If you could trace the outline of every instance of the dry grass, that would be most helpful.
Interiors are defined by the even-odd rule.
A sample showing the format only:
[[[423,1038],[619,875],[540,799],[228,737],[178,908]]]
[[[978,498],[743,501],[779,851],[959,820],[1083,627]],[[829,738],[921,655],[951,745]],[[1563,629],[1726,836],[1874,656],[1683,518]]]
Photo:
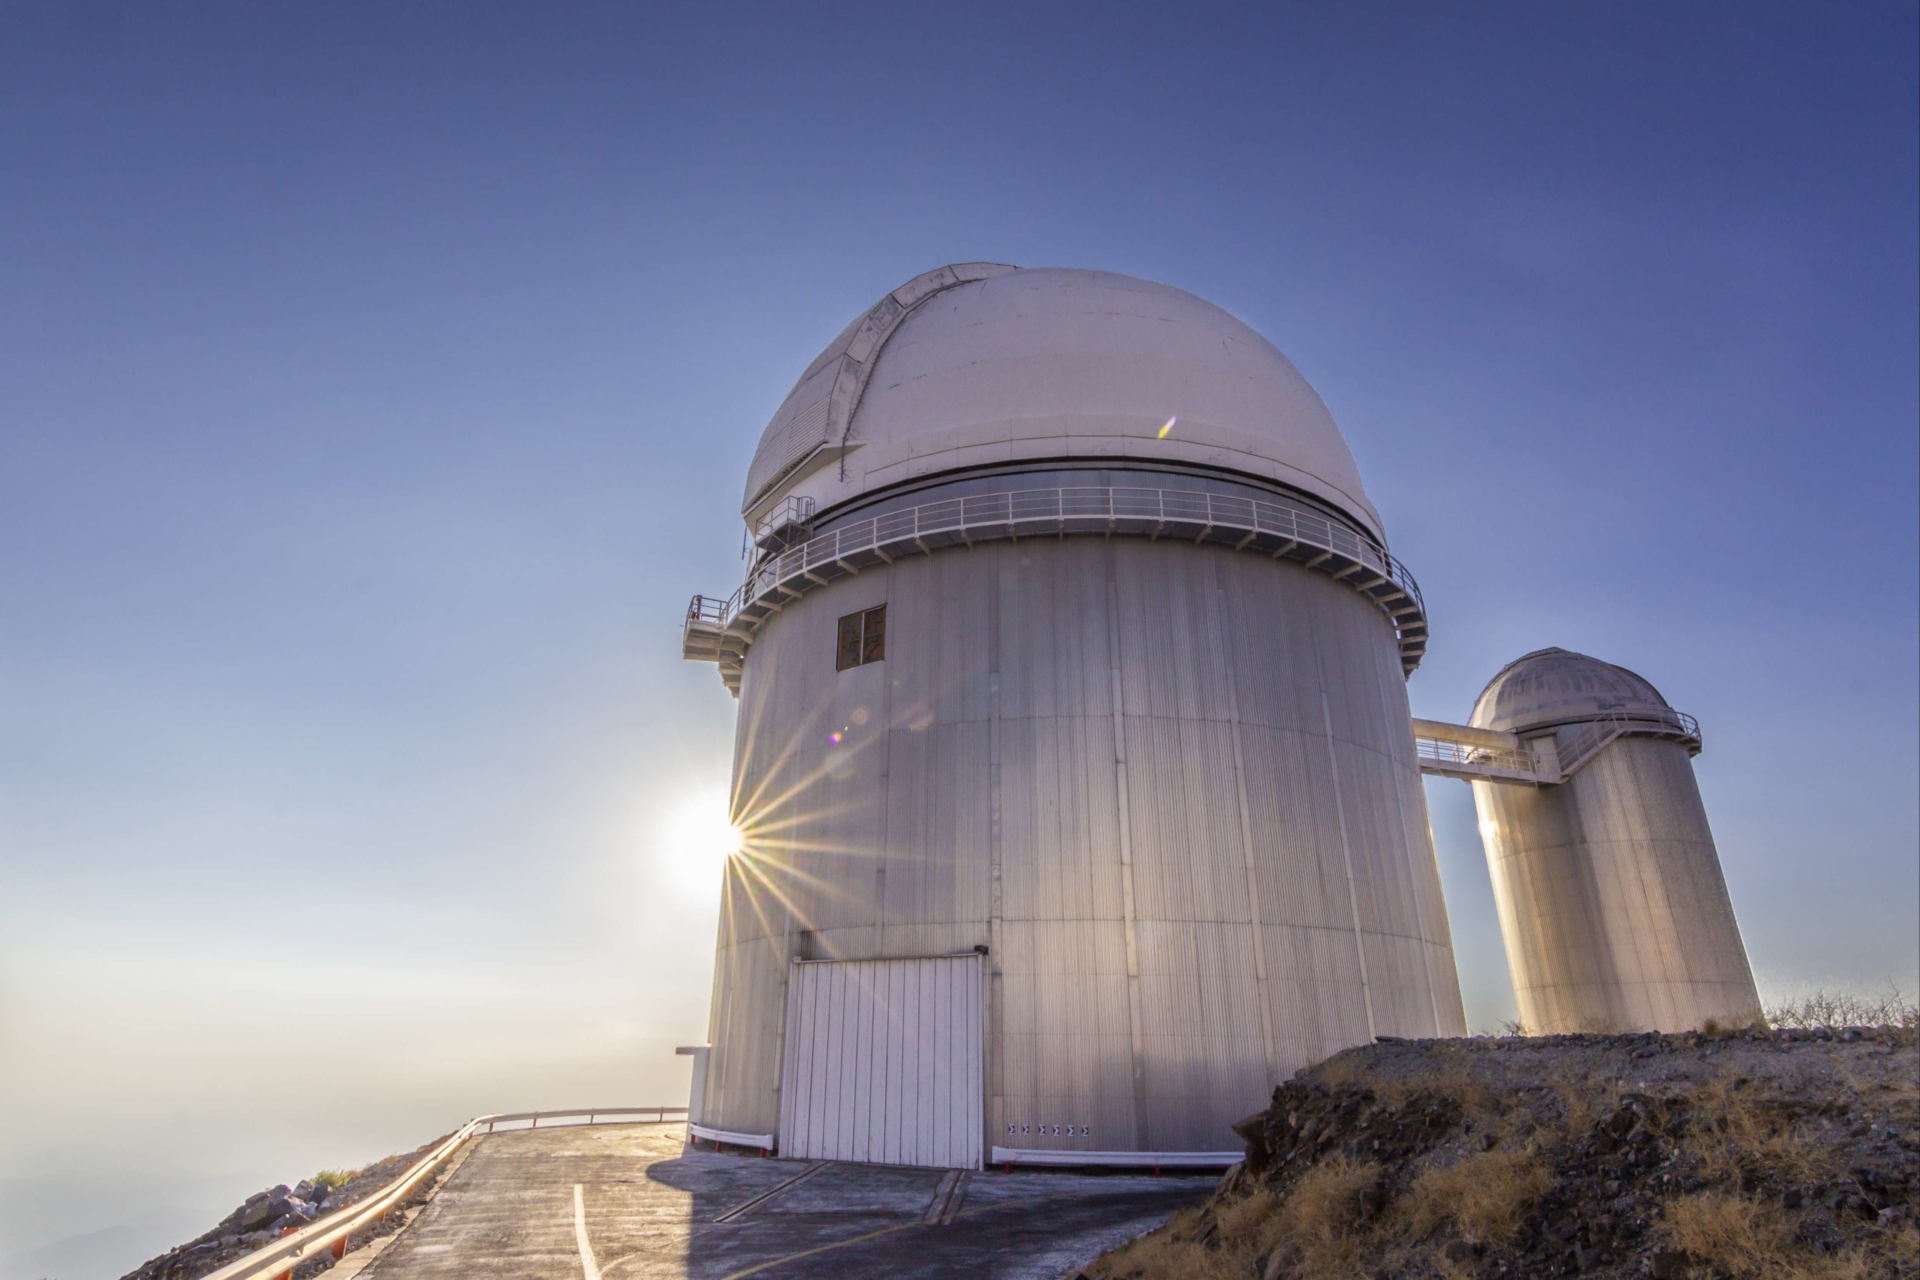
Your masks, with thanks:
[[[1638,1253],[1643,1270],[1651,1250],[1672,1249],[1687,1258],[1691,1280],[1920,1280],[1920,1225],[1866,1226],[1849,1211],[1828,1217],[1822,1187],[1847,1186],[1850,1120],[1865,1113],[1920,1128],[1920,1081],[1883,1079],[1884,1036],[1820,1059],[1819,1070],[1786,1066],[1770,1075],[1732,1054],[1708,1066],[1723,1073],[1673,1095],[1627,1097],[1624,1079],[1586,1067],[1527,1067],[1532,1084],[1498,1091],[1475,1072],[1473,1056],[1437,1045],[1421,1063],[1394,1052],[1377,1063],[1361,1053],[1337,1055],[1315,1068],[1313,1082],[1337,1090],[1366,1090],[1372,1105],[1356,1108],[1350,1095],[1321,1100],[1304,1109],[1345,1126],[1322,1150],[1339,1150],[1341,1137],[1380,1135],[1374,1149],[1387,1165],[1330,1154],[1291,1179],[1277,1170],[1270,1188],[1250,1177],[1228,1185],[1211,1206],[1100,1260],[1087,1274],[1112,1280],[1351,1280],[1381,1275],[1461,1278],[1489,1274],[1492,1263],[1525,1269],[1574,1246],[1563,1231],[1555,1240],[1541,1215],[1564,1216],[1555,1178],[1591,1201],[1591,1158],[1621,1150],[1605,1144],[1606,1135],[1647,1155],[1674,1154],[1655,1196],[1690,1190],[1647,1217],[1654,1204],[1580,1245]],[[1474,1121],[1435,1148],[1422,1146],[1436,1098],[1456,1104],[1445,1124]],[[1787,1209],[1779,1192],[1797,1186],[1815,1197],[1804,1209]],[[1622,1105],[1653,1135],[1623,1134]],[[1851,1100],[1837,1112],[1825,1100]]]
[[[1687,1254],[1694,1274],[1730,1277],[1734,1280],[1863,1280],[1870,1275],[1883,1274],[1872,1260],[1856,1252],[1827,1255],[1815,1252],[1794,1241],[1787,1221],[1777,1208],[1747,1198],[1708,1191],[1677,1200],[1665,1207],[1657,1228],[1668,1247]],[[1896,1247],[1920,1245],[1920,1235],[1909,1227],[1905,1234],[1914,1238],[1895,1242]]]
[[[1210,1251],[1191,1238],[1201,1211],[1190,1209],[1174,1216],[1165,1228],[1138,1239],[1106,1255],[1084,1270],[1086,1275],[1106,1280],[1173,1280],[1177,1277],[1191,1277],[1195,1280],[1245,1280],[1250,1266],[1243,1262],[1246,1250]]]
[[[1473,1244],[1498,1244],[1510,1240],[1524,1221],[1527,1209],[1551,1187],[1551,1175],[1536,1151],[1530,1149],[1478,1153],[1449,1166],[1424,1170],[1413,1182],[1394,1210],[1395,1225],[1404,1227],[1404,1237],[1412,1242],[1425,1241],[1450,1224],[1462,1239]]]
[[[1336,1157],[1305,1173],[1282,1202],[1265,1189],[1231,1205],[1217,1207],[1218,1235],[1210,1240],[1194,1236],[1201,1215],[1195,1210],[1178,1216],[1165,1228],[1103,1257],[1089,1276],[1151,1280],[1240,1280],[1259,1275],[1276,1253],[1288,1264],[1286,1274],[1299,1280],[1349,1280],[1370,1251],[1367,1230],[1362,1221],[1362,1193],[1379,1182],[1380,1166]]]
[[[1781,1223],[1763,1212],[1754,1200],[1711,1192],[1683,1198],[1667,1205],[1660,1221],[1660,1233],[1670,1248],[1683,1252],[1698,1263],[1723,1270],[1734,1277],[1759,1277],[1768,1261],[1792,1247]]]
[[[1696,1161],[1696,1175],[1709,1184],[1738,1185],[1743,1175],[1764,1174],[1781,1184],[1817,1182],[1838,1172],[1840,1153],[1832,1143],[1815,1138],[1806,1122],[1794,1118],[1783,1102],[1750,1088],[1742,1089],[1721,1076],[1702,1086],[1694,1098],[1696,1121],[1681,1145]]]
[[[1530,1206],[1551,1186],[1548,1171],[1537,1153],[1530,1149],[1476,1153],[1445,1168],[1426,1170],[1381,1216],[1369,1217],[1365,1195],[1382,1181],[1380,1165],[1335,1157],[1303,1175],[1282,1200],[1266,1189],[1215,1210],[1218,1232],[1209,1239],[1196,1238],[1199,1214],[1183,1215],[1163,1230],[1107,1256],[1093,1274],[1108,1277],[1142,1277],[1148,1280],[1211,1280],[1283,1273],[1292,1280],[1347,1280],[1386,1263],[1390,1270],[1416,1257],[1432,1258],[1448,1233],[1472,1244],[1503,1244],[1517,1233]]]
[[[1301,1178],[1258,1238],[1260,1253],[1282,1252],[1293,1264],[1295,1274],[1305,1280],[1353,1276],[1361,1250],[1356,1230],[1361,1216],[1361,1193],[1378,1182],[1382,1169],[1372,1162],[1356,1162],[1337,1157],[1316,1167]]]

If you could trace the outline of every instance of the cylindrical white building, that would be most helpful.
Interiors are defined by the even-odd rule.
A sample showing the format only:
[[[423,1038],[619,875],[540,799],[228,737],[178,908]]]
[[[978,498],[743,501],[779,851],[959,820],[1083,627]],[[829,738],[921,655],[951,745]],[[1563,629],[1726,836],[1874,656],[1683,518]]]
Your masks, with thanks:
[[[1515,733],[1538,756],[1545,747],[1566,781],[1537,788],[1477,780],[1472,783],[1522,1025],[1529,1034],[1599,1031],[1686,1031],[1713,1021],[1730,1028],[1760,1020],[1760,1004],[1690,760],[1701,748],[1698,725],[1672,709],[1654,686],[1628,669],[1555,647],[1529,654],[1503,668],[1481,693],[1470,721],[1474,727]]]
[[[747,844],[726,873],[700,1128],[742,1140],[776,1139],[784,1154],[970,1167],[986,1160],[1228,1163],[1242,1146],[1228,1128],[1302,1064],[1378,1035],[1462,1035],[1463,1017],[1404,688],[1427,634],[1418,589],[1390,554],[1347,447],[1318,396],[1278,351],[1231,315],[1178,289],[1107,273],[973,264],[932,271],[880,300],[811,365],[770,424],[750,471],[743,509],[757,549],[747,585],[725,604],[697,599],[686,628],[687,656],[716,660],[740,699],[732,805]]]

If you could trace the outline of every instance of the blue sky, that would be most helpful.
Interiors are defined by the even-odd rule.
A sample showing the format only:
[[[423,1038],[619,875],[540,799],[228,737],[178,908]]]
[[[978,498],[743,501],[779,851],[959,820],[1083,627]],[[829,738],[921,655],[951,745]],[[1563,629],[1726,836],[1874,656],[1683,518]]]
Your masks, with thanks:
[[[413,1146],[480,1110],[680,1099],[687,1069],[670,1048],[704,1038],[717,880],[685,832],[724,789],[734,707],[711,669],[676,657],[685,599],[736,583],[740,481],[760,429],[805,362],[884,290],[950,260],[1098,267],[1170,282],[1228,307],[1284,349],[1327,400],[1434,615],[1434,647],[1410,686],[1416,714],[1458,720],[1500,664],[1553,643],[1635,667],[1706,728],[1698,773],[1763,994],[1918,985],[1916,759],[1917,20],[1911,4],[1834,5],[807,6],[13,5],[0,10],[0,1165],[0,1277],[118,1275],[267,1183]],[[1512,1007],[1466,787],[1428,785],[1471,1022],[1488,1030]]]

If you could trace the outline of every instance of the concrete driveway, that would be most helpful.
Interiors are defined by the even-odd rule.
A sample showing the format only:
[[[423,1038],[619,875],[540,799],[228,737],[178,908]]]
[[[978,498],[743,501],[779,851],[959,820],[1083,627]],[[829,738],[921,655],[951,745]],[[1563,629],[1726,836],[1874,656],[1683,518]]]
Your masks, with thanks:
[[[1100,1251],[1160,1224],[1175,1210],[1205,1198],[1216,1178],[982,1172],[969,1174],[889,1166],[823,1164],[684,1151],[684,1125],[675,1124],[552,1128],[490,1135],[480,1141],[411,1225],[361,1274],[372,1280],[509,1277],[513,1280],[703,1280],[894,1277],[1059,1278]]]

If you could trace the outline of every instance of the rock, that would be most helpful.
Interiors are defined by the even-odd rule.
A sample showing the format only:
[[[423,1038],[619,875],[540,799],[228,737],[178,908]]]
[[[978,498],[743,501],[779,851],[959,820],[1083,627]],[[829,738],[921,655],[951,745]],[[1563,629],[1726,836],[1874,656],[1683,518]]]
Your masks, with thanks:
[[[1688,1255],[1679,1251],[1664,1250],[1653,1253],[1651,1261],[1651,1272],[1652,1280],[1684,1280],[1691,1267],[1691,1261]]]
[[[1233,1131],[1247,1144],[1246,1167],[1254,1173],[1263,1172],[1272,1158],[1267,1139],[1268,1112],[1262,1111],[1246,1117],[1232,1126]]]
[[[1795,1236],[1800,1242],[1823,1252],[1831,1252],[1843,1242],[1844,1237],[1834,1220],[1822,1211],[1807,1215],[1796,1229]]]

